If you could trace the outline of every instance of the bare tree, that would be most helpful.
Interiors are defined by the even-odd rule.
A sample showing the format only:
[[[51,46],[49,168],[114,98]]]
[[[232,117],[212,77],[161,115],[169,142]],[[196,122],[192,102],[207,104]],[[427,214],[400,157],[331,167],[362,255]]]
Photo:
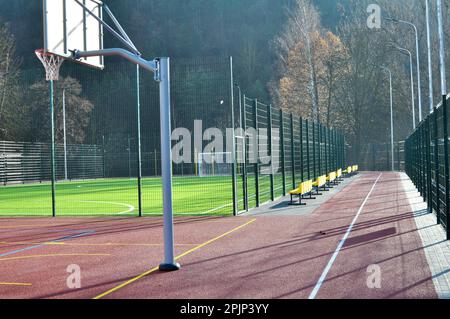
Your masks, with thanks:
[[[88,127],[94,105],[83,96],[82,88],[80,83],[76,79],[69,77],[61,78],[61,76],[59,81],[55,82],[55,104],[56,134],[57,142],[63,142],[63,119],[62,104],[63,90],[65,90],[66,104],[66,116],[67,138],[73,143],[84,143],[86,135],[86,129]],[[30,106],[29,116],[31,117],[29,129],[34,141],[48,141],[50,136],[49,105],[48,86],[47,82],[39,82],[31,85],[26,103]]]
[[[321,28],[319,15],[316,9],[309,0],[296,0],[294,7],[288,10],[288,20],[281,35],[275,39],[275,46],[279,64],[279,70],[278,79],[273,82],[271,90],[274,98],[285,108],[289,108],[283,100],[283,96],[287,92],[283,92],[282,85],[287,85],[294,94],[301,92],[306,87],[311,105],[311,113],[313,118],[318,120],[320,118],[319,109],[318,66],[316,56],[316,44],[319,37]]]

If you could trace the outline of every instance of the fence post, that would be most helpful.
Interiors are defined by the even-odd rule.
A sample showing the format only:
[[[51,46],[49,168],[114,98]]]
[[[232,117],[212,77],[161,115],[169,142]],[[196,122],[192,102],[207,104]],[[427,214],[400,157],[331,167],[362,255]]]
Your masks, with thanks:
[[[325,127],[326,139],[326,144],[327,154],[326,167],[327,173],[329,173],[331,169],[331,130]]]
[[[336,170],[340,169],[339,164],[339,153],[338,140],[338,136],[337,131],[333,131],[334,151],[335,155],[335,159],[334,163],[336,168]]]
[[[438,127],[437,114],[438,112],[436,107],[434,107],[434,113],[433,111],[434,119],[434,144],[435,166],[435,182],[436,204],[436,208],[437,224],[441,224],[440,207],[440,197],[439,190],[440,186],[439,167],[438,143]]]
[[[427,173],[428,193],[428,212],[430,215],[432,211],[433,197],[433,192],[431,188],[431,137],[430,120],[430,116],[426,119],[427,129],[427,138],[426,136],[427,142]]]
[[[284,120],[283,111],[281,110],[279,111],[280,117],[280,125],[281,129],[280,136],[281,150],[282,170],[282,178],[283,192],[283,196],[287,195],[286,194],[286,174],[285,159],[285,155],[284,126]]]
[[[317,136],[318,154],[318,176],[321,176],[323,167],[322,166],[322,137],[321,124],[319,123],[316,124],[317,130]]]
[[[447,240],[450,240],[450,227],[449,223],[450,217],[450,211],[449,207],[450,197],[449,190],[450,192],[450,184],[449,180],[450,176],[449,167],[448,137],[448,125],[447,121],[448,119],[447,104],[447,100],[445,96],[442,103],[443,111],[443,122],[444,142],[444,146],[445,178],[445,206],[446,222],[446,226]]]
[[[295,170],[296,166],[295,157],[295,152],[294,133],[294,123],[293,116],[294,115],[290,114],[290,125],[291,137],[290,135],[291,143],[291,160],[292,178],[292,182],[293,188],[291,189],[296,189],[296,177]]]
[[[426,154],[427,156],[426,160],[427,164],[427,190],[428,188],[427,203],[428,213],[431,213],[432,198],[431,179],[431,150],[430,146],[431,140],[430,123],[430,119],[429,115],[426,119]]]
[[[260,206],[259,185],[259,135],[258,114],[258,101],[256,98],[254,101],[254,119],[256,135],[256,144],[254,147],[254,153],[255,151],[254,157],[256,161],[254,166],[255,174],[255,185],[256,207]]]
[[[422,168],[423,174],[424,194],[424,198],[425,202],[428,202],[428,178],[427,173],[428,175],[428,168],[426,146],[426,122],[422,122],[422,132],[421,136],[422,142],[421,149],[422,147]]]
[[[306,130],[306,142],[307,146],[306,150],[307,156],[307,167],[308,171],[307,172],[308,180],[310,180],[312,179],[311,175],[310,156],[310,145],[309,141],[310,137],[309,130],[309,120],[307,119],[305,120]]]
[[[103,174],[103,178],[106,178],[106,156],[105,141],[105,137],[106,136],[102,135],[102,155]]]
[[[305,181],[304,180],[304,162],[303,164],[304,159],[303,140],[303,120],[300,116],[299,120],[300,130],[300,159],[301,167],[300,165],[301,175],[301,182]]]
[[[312,135],[313,141],[313,179],[315,179],[319,176],[317,176],[316,166],[317,168],[316,161],[316,126],[314,121],[312,122],[313,132],[313,137]]]
[[[273,201],[275,200],[274,181],[273,160],[273,145],[272,141],[273,137],[272,113],[272,106],[268,104],[268,112],[267,110],[268,118],[268,129],[269,127],[268,134],[269,134],[268,139],[269,148],[271,160],[270,177],[270,186],[271,200]]]
[[[235,116],[234,93],[234,86],[235,88],[234,81],[233,58],[231,57],[229,58],[230,68],[230,103],[231,111],[232,133],[232,159],[233,157],[232,164],[232,188],[233,210],[233,215],[237,217],[238,211],[237,187],[236,153],[236,147],[235,124],[236,126],[235,120]]]
[[[243,163],[243,182],[244,204],[244,210],[247,211],[249,210],[248,199],[248,185],[247,164],[248,155],[247,152],[247,115],[246,108],[247,106],[246,101],[246,97],[244,94],[243,99],[242,117],[243,119],[243,150],[244,154]]]
[[[342,158],[344,165],[344,166],[350,164],[348,163],[347,162],[347,154],[345,150],[345,137],[342,133],[341,135],[342,141]]]

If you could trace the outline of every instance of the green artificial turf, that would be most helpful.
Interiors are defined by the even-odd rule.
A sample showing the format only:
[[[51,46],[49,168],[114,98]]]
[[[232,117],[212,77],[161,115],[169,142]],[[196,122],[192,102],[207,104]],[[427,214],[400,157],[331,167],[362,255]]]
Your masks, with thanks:
[[[136,179],[122,178],[124,179],[102,179],[82,181],[59,181],[56,185],[56,216],[138,216],[138,188]],[[173,206],[175,215],[231,215],[233,211],[232,176],[218,177],[184,177],[174,176],[173,181]],[[51,187],[49,183],[36,183],[23,185],[13,185],[0,187],[0,216],[52,216],[52,208]],[[142,182],[142,201],[143,215],[162,215],[162,186],[160,178],[145,178]],[[271,200],[271,188],[270,175],[259,175],[259,203],[263,204]],[[256,183],[254,175],[248,174],[248,200],[249,208],[256,208]],[[239,212],[244,210],[244,192],[242,175],[237,175],[237,199]],[[274,174],[274,197],[277,198],[283,195],[283,179],[282,174]],[[286,183],[287,192],[292,188],[291,178],[287,178]]]
[[[94,216],[101,215],[138,216],[138,191],[136,179],[101,179],[86,181],[58,182],[56,186],[56,210],[57,216]],[[232,214],[232,186],[231,177],[173,177],[173,205],[175,214],[184,215],[227,215]],[[52,212],[51,188],[49,183],[35,184],[0,187],[0,216],[51,216]],[[144,215],[162,215],[162,187],[160,178],[147,178],[142,180],[142,199]]]

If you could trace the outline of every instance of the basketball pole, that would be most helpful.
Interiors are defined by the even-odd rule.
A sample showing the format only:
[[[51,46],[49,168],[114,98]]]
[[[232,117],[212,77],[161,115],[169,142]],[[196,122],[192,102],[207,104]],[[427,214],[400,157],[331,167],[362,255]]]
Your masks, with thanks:
[[[171,128],[170,73],[170,59],[167,57],[159,58],[149,61],[144,60],[142,57],[120,48],[107,49],[90,51],[73,51],[73,58],[76,60],[86,57],[101,56],[119,56],[148,70],[155,74],[155,80],[159,82],[160,92],[161,151],[161,161],[163,198],[164,228],[164,252],[165,256],[164,261],[159,267],[159,271],[175,271],[180,269],[180,265],[175,260],[174,251],[173,220],[172,180]]]
[[[165,262],[158,267],[162,271],[174,271],[180,269],[180,265],[175,261],[174,252],[173,220],[172,179],[172,165],[171,142],[171,120],[170,113],[171,109],[170,92],[170,58],[160,58],[159,61],[160,99],[160,111],[161,133],[161,166],[162,172],[163,194],[164,220],[164,239],[165,245],[164,249],[165,253]]]
[[[137,160],[138,170],[137,168],[138,180],[138,199],[139,213],[139,217],[142,217],[142,154],[141,145],[142,147],[141,138],[141,116],[140,93],[140,69],[139,65],[136,65],[136,75],[137,105],[136,103],[137,123]]]
[[[54,106],[54,81],[50,79],[49,83],[50,89],[50,109],[51,131],[51,178],[52,200],[52,216],[56,218],[56,214],[55,183],[55,179],[56,181],[55,172],[55,129]]]

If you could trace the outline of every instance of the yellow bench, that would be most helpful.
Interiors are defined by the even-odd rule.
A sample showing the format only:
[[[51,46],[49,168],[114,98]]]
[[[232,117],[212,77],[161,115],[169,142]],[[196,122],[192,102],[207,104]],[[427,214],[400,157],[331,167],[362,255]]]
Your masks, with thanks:
[[[290,205],[307,205],[304,203],[302,203],[302,199],[303,199],[305,195],[310,195],[310,199],[312,199],[313,181],[311,180],[307,180],[309,181],[302,182],[297,189],[293,190],[289,192],[291,199]],[[295,204],[293,199],[295,195],[299,197],[299,203]]]
[[[342,169],[338,169],[336,172],[336,176],[337,180],[341,180],[342,174],[343,176],[342,171]]]
[[[327,181],[327,176],[325,175],[321,176],[319,176],[313,183],[313,187],[315,187],[317,191],[316,195],[322,195],[319,192],[320,188],[323,187],[325,189]]]
[[[348,167],[347,168],[347,169],[342,172],[347,175],[352,173],[352,167],[350,166]]]
[[[336,172],[330,172],[327,177],[327,179],[328,185],[335,184],[335,183],[337,176]]]
[[[359,169],[358,165],[354,165],[353,167],[352,165],[352,171],[353,173],[357,173]]]

